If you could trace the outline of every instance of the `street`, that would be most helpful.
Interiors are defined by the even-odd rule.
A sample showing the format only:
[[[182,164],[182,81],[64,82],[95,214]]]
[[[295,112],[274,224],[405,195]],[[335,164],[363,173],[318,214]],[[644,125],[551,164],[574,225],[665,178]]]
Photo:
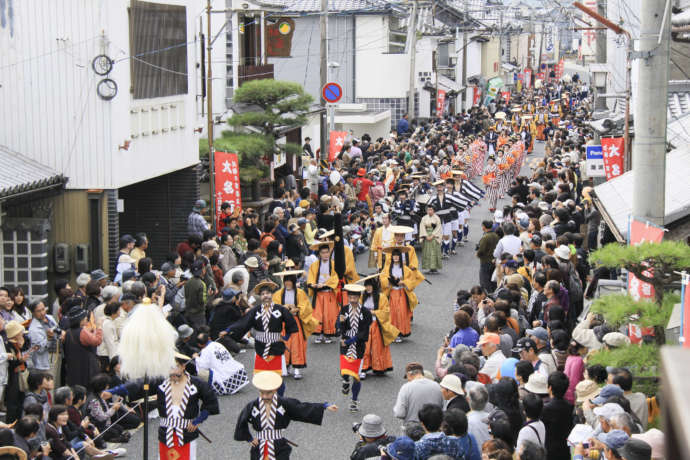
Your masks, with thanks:
[[[348,411],[349,398],[340,392],[340,379],[338,363],[338,343],[314,344],[311,337],[308,352],[308,366],[301,381],[295,381],[290,376],[286,378],[286,395],[307,402],[329,402],[338,404],[338,413],[325,412],[322,426],[293,423],[289,426],[287,438],[299,446],[293,448],[292,458],[301,460],[348,459],[359,437],[351,431],[353,423],[359,422],[366,413],[374,413],[382,417],[388,433],[395,436],[400,435],[401,421],[393,416],[392,411],[399,388],[405,383],[403,376],[405,366],[408,362],[419,361],[432,373],[437,350],[442,344],[443,337],[453,328],[453,306],[457,289],[468,289],[478,282],[478,262],[474,255],[474,248],[481,235],[481,220],[493,218],[484,199],[473,209],[469,222],[470,227],[469,242],[457,249],[457,255],[445,260],[443,269],[437,274],[426,277],[433,284],[421,283],[416,290],[421,304],[415,309],[412,335],[403,342],[391,344],[394,370],[380,377],[370,375],[363,382],[360,397],[360,413],[353,414]],[[212,440],[211,444],[200,438],[198,442],[198,457],[206,460],[235,459],[249,459],[249,445],[232,440],[237,416],[244,406],[259,393],[250,384],[234,395],[220,397],[220,415],[211,417],[199,427]],[[139,458],[141,454],[142,430],[138,430],[126,446],[129,458]],[[150,419],[150,458],[158,458],[157,435],[158,419]],[[236,357],[251,374],[253,367],[253,350],[249,349]],[[357,256],[358,273],[368,274],[373,271],[367,268],[367,253]],[[531,158],[543,154],[543,144],[535,143],[535,152],[526,158],[526,164]],[[524,165],[522,173],[528,174],[528,167]]]

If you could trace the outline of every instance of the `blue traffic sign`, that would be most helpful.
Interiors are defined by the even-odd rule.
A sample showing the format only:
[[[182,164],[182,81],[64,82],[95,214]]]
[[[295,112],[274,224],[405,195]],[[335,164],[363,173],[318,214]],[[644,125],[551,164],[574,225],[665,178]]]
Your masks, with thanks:
[[[343,93],[342,87],[337,83],[333,82],[330,82],[325,84],[322,90],[322,95],[324,100],[329,103],[335,103],[339,101],[342,97]]]

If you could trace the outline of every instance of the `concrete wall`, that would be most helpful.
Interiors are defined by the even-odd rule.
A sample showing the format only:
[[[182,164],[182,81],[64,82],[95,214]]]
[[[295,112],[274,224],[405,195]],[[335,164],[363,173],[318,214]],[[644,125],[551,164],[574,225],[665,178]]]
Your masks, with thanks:
[[[488,42],[482,43],[481,58],[481,73],[487,80],[500,75],[500,43],[498,37],[492,37]]]
[[[610,70],[606,93],[616,93],[621,94],[625,92],[626,86],[626,43],[622,36],[618,36],[611,31],[607,31],[607,62]],[[639,16],[640,2],[643,0],[610,0],[607,4],[607,16],[610,18],[622,18],[625,22],[622,26],[631,33],[633,37],[637,37],[639,33],[639,20],[635,19]],[[633,63],[632,82],[632,88],[635,88],[637,78],[634,64]],[[612,109],[616,103],[616,99],[607,99],[608,108]],[[633,100],[631,106],[631,113],[634,113],[634,105],[635,101]],[[624,104],[624,100],[620,99],[618,104]]]
[[[321,93],[320,72],[320,25],[318,16],[292,17],[295,22],[295,27],[292,42],[291,56],[286,58],[278,57],[268,57],[268,64],[274,64],[274,79],[292,81],[300,84],[318,101]],[[354,43],[353,38],[354,20],[352,16],[330,16],[328,26],[328,62],[335,62],[339,64],[338,68],[329,69],[328,80],[338,82],[343,88],[343,102],[354,102],[355,93],[353,77],[354,73]]]
[[[134,100],[131,93],[128,1],[56,0],[23,0],[14,4],[13,16],[0,29],[0,47],[3,57],[0,69],[0,143],[69,176],[69,189],[117,188],[186,167],[198,162],[198,135],[192,131],[203,123],[197,117],[200,107],[195,96],[201,93],[198,67],[199,44],[191,43],[198,33],[200,5],[190,0],[167,0],[163,3],[187,6],[187,53],[188,93],[165,98]],[[110,101],[103,101],[96,93],[96,87],[103,78],[92,71],[91,62],[98,54],[106,54],[116,61],[109,77],[118,84],[118,95]],[[216,107],[223,108],[224,67],[223,58],[225,52],[223,40],[218,40],[214,46],[215,75]],[[131,141],[128,150],[119,149],[127,140]],[[216,0],[220,8],[224,2]]]

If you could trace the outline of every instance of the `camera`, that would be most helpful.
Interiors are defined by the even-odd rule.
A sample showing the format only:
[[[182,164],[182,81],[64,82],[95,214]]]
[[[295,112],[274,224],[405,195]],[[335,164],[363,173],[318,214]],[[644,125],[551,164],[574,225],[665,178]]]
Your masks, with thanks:
[[[361,422],[354,422],[352,425],[351,430],[352,428],[353,433],[358,433],[359,429],[361,426]]]
[[[57,335],[61,335],[63,331],[62,329],[57,326],[52,329],[53,333]]]

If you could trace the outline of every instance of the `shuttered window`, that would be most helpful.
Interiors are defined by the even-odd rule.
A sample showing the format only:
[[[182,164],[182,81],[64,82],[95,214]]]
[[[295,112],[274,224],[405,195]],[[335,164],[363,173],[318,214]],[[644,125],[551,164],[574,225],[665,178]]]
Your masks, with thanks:
[[[135,100],[183,94],[188,93],[187,60],[187,38],[186,7],[136,1],[131,2],[130,15],[130,64],[132,79],[131,91]]]

